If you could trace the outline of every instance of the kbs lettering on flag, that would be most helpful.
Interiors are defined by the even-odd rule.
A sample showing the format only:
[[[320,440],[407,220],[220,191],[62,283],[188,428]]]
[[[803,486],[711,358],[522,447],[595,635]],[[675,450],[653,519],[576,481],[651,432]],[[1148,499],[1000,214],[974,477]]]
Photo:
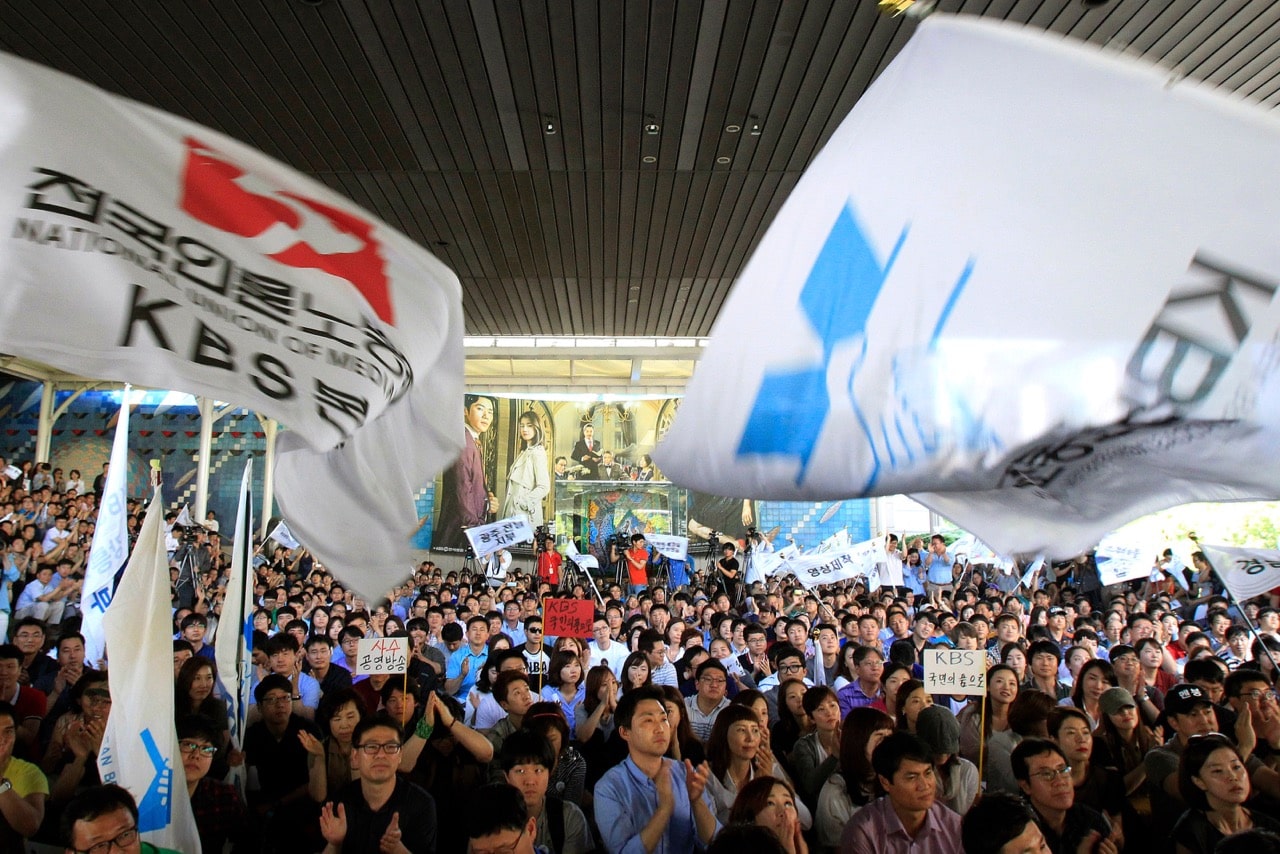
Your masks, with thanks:
[[[356,674],[361,675],[386,674],[397,674],[406,672],[408,667],[409,638],[394,638],[374,638],[360,639],[357,652],[356,665]]]
[[[71,224],[40,216],[18,217],[12,236],[53,250],[98,253],[117,257],[138,268],[139,278],[132,284],[126,321],[116,336],[118,346],[141,346],[145,341],[212,369],[244,373],[259,393],[279,402],[310,394],[318,416],[346,436],[365,424],[376,396],[391,404],[413,386],[414,376],[409,359],[373,320],[346,312],[327,299],[323,287],[310,290],[241,265],[213,244],[186,234],[119,197],[61,170],[37,166],[27,186],[26,210],[76,220]],[[288,250],[269,256],[277,262],[332,271],[320,252],[308,251],[314,263],[302,263],[297,252]],[[315,376],[309,388],[300,388],[293,377],[315,373],[301,364],[310,360],[326,367],[328,380]],[[293,201],[311,211],[324,206],[298,196]],[[330,224],[341,214],[328,207]],[[189,158],[198,156],[189,139]],[[213,150],[204,145],[202,155],[208,157]],[[220,229],[225,223],[205,220]],[[308,245],[298,240],[290,248]],[[389,311],[384,293],[379,299]],[[368,299],[370,287],[360,289]]]

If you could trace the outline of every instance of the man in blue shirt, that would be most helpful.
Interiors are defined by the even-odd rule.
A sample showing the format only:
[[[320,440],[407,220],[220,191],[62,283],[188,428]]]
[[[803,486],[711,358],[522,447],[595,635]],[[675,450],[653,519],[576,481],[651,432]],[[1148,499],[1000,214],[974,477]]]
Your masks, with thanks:
[[[451,654],[448,660],[446,670],[446,692],[464,704],[468,694],[482,670],[487,659],[488,651],[487,643],[489,635],[488,623],[485,617],[477,615],[470,618],[467,623],[466,643]]]
[[[650,686],[625,694],[615,710],[615,723],[620,736],[628,745],[628,758],[607,772],[595,786],[596,816],[606,850],[612,854],[639,854],[643,852],[670,854],[704,849],[720,829],[706,787],[711,771],[705,763],[697,769],[687,760],[683,764],[663,758],[670,741],[671,729],[660,689]]]
[[[951,594],[954,590],[953,568],[954,564],[951,557],[947,552],[945,540],[939,533],[931,536],[928,552],[923,560],[926,576],[926,587],[930,604],[937,609],[944,609],[943,593]]]

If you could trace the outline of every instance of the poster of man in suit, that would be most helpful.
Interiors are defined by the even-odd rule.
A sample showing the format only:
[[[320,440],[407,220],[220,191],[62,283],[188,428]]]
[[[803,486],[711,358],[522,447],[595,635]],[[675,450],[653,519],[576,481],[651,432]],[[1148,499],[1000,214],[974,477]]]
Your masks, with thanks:
[[[464,550],[468,544],[463,529],[491,521],[498,508],[498,499],[486,475],[485,467],[484,438],[494,424],[496,406],[493,398],[481,395],[467,394],[464,398],[464,416],[465,438],[463,451],[454,465],[443,473],[439,495],[439,512],[433,535],[433,548]]]

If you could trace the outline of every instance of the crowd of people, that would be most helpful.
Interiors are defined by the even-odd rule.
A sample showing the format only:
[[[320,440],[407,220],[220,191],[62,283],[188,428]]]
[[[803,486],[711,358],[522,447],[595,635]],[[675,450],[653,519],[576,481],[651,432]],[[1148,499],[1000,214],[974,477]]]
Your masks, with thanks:
[[[242,745],[233,744],[213,648],[229,567],[215,519],[212,528],[174,529],[173,691],[183,770],[204,851],[559,852],[1013,852],[1280,851],[1280,710],[1275,693],[1280,617],[1270,598],[1236,604],[1223,596],[1201,554],[1189,576],[1103,589],[1088,560],[1058,564],[1031,592],[950,557],[944,537],[887,546],[923,586],[867,590],[862,579],[810,590],[787,576],[722,575],[731,547],[677,587],[645,583],[641,564],[623,586],[602,578],[599,598],[580,582],[564,590],[514,561],[501,584],[425,562],[384,598],[366,602],[305,552],[267,543],[253,569],[252,704]],[[54,470],[0,484],[0,532],[5,554],[0,610],[7,618],[0,653],[0,850],[21,850],[24,839],[76,851],[140,850],[136,810],[125,791],[100,785],[95,761],[111,706],[109,662],[87,662],[79,629],[78,587],[99,498],[76,477],[60,483]],[[931,694],[925,689],[924,652],[939,648],[985,652],[985,696]],[[357,676],[357,648],[368,637],[405,637],[412,651],[406,674]],[[543,601],[551,596],[595,601],[591,638],[544,634]],[[132,532],[145,508],[129,504]]]

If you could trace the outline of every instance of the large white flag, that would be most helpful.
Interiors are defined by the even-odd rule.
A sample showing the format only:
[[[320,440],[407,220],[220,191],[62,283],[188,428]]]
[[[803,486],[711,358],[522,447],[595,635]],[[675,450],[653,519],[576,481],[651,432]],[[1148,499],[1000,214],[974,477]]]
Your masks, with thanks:
[[[116,428],[108,470],[93,537],[83,587],[81,632],[84,636],[85,660],[96,668],[104,657],[105,641],[103,618],[112,599],[116,574],[125,564],[129,556],[127,520],[128,441],[129,421],[129,386],[125,387]]]
[[[232,138],[12,56],[0,55],[0,212],[7,238],[0,246],[0,319],[6,351],[82,375],[181,390],[243,405],[289,425],[279,441],[275,496],[299,536],[329,568],[370,593],[388,588],[413,559],[407,539],[418,523],[411,495],[454,458],[462,446],[462,319],[459,281],[439,260],[330,189]]]
[[[1280,586],[1280,551],[1252,548],[1239,548],[1223,546],[1206,546],[1201,544],[1201,549],[1230,593],[1239,601],[1263,594]]]
[[[138,828],[145,840],[157,846],[184,852],[200,852],[200,844],[188,796],[175,727],[172,682],[172,630],[169,570],[165,549],[163,507],[158,488],[148,509],[129,563],[103,620],[111,662],[110,679],[113,704],[97,760],[101,781],[124,786],[133,796],[139,809]]]
[[[1280,172],[1241,165],[1280,162],[1280,125],[1269,113],[1115,52],[1018,25],[936,13],[924,22],[808,167],[736,282],[673,425],[653,457],[678,483],[718,494],[815,500],[906,492],[1005,554],[1075,555],[1135,516],[1188,501],[1273,498],[1280,494],[1280,385],[1273,343],[1280,328],[1280,261],[1273,224],[1280,221]]]
[[[236,749],[241,746],[249,704],[249,690],[251,675],[252,623],[254,579],[252,569],[253,504],[250,489],[252,478],[252,458],[244,466],[232,548],[232,562],[221,612],[214,640],[215,655],[223,696],[227,700],[229,733]]]

